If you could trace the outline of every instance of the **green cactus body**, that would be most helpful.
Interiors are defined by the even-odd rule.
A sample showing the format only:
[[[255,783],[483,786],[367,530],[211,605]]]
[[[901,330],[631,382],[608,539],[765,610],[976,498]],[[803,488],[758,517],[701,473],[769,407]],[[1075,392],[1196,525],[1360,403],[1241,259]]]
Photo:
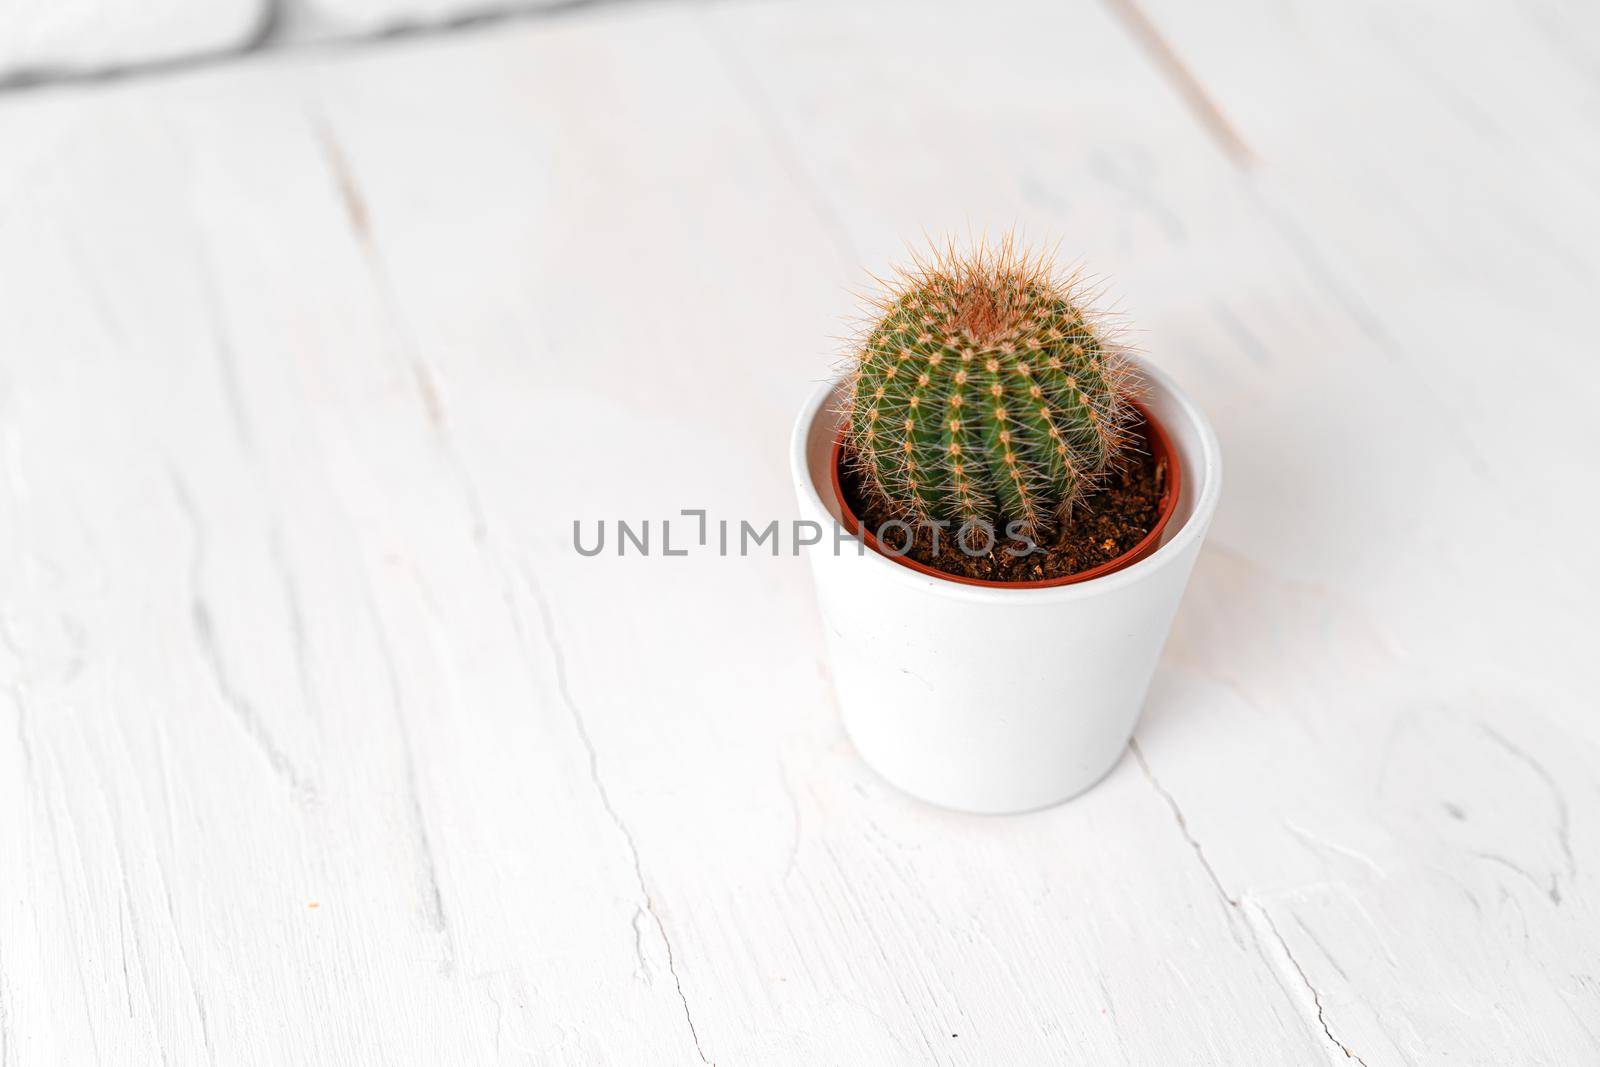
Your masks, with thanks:
[[[1072,281],[1055,277],[1047,261],[1016,255],[1009,245],[963,257],[947,254],[904,274],[880,303],[882,314],[860,344],[849,395],[847,442],[852,460],[861,467],[868,483],[899,514],[919,520],[984,521],[999,529],[1008,523],[1034,538],[1064,517],[1124,444],[1132,383],[1122,352],[1085,310]]]

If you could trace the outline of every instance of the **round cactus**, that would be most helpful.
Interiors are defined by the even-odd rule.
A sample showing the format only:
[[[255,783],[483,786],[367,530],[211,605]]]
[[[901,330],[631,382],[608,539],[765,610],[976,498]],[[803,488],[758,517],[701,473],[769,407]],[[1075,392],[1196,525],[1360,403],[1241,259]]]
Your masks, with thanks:
[[[971,252],[941,251],[899,272],[876,301],[877,315],[860,340],[848,394],[847,450],[867,483],[899,515],[925,521],[1005,523],[1030,539],[1049,529],[1095,481],[1125,442],[1134,383],[1128,363],[1104,323],[1086,308],[1078,278],[1058,272],[1048,258],[1021,253],[1008,241],[996,248],[979,247]]]

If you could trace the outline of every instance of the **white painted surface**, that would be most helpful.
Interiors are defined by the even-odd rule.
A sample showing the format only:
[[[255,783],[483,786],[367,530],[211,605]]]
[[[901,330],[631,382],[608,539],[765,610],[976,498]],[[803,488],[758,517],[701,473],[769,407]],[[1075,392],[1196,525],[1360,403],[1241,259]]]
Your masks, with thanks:
[[[847,3],[625,7],[355,54],[308,55],[175,78],[0,99],[0,670],[0,1018],[5,1062],[1188,1063],[1585,1063],[1600,1060],[1600,796],[1596,585],[1594,286],[1600,273],[1594,15],[1578,5],[1360,3],[1127,8],[1017,2],[983,12]],[[1013,224],[1053,235],[1112,278],[1151,353],[1213,417],[1230,481],[1128,757],[1073,804],[1019,819],[966,818],[920,806],[874,779],[841,736],[803,560],[577,557],[571,518],[792,515],[785,435],[796,406],[827,370],[851,285],[924,231]]]
[[[244,49],[265,25],[271,0],[0,0],[0,81],[88,74]]]

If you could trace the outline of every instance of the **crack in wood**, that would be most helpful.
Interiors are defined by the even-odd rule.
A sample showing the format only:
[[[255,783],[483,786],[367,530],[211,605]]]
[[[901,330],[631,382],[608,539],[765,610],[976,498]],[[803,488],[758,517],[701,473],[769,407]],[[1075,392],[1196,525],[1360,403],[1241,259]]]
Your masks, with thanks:
[[[255,451],[255,433],[248,411],[239,375],[237,354],[227,325],[227,317],[213,261],[203,232],[197,220],[193,220],[195,230],[193,239],[201,301],[226,405],[242,449],[247,452]]]
[[[194,499],[181,475],[170,463],[167,471],[174,497],[191,535],[189,589],[191,627],[201,659],[224,706],[228,708],[234,721],[262,755],[275,773],[303,800],[314,800],[317,792],[315,785],[300,772],[286,752],[281,748],[252,701],[239,690],[230,673],[217,636],[213,613],[202,591],[202,582],[207,548],[205,530]]]
[[[438,877],[435,855],[422,807],[415,756],[403,709],[402,689],[395,659],[369,584],[364,577],[361,584],[364,607],[375,633],[389,691],[389,703],[398,729],[404,766],[407,805],[414,827],[423,878],[427,920],[443,941],[444,955],[439,968],[442,974],[454,969],[455,957],[454,934],[449,924]]]
[[[1228,892],[1206,856],[1203,847],[1194,835],[1182,810],[1172,793],[1165,788],[1154,774],[1136,738],[1130,742],[1130,750],[1147,780],[1169,807],[1181,833],[1190,846],[1221,899],[1244,919],[1258,953],[1270,968],[1272,963],[1263,950],[1254,923],[1250,921],[1252,914],[1259,914],[1287,960],[1312,996],[1317,1023],[1327,1038],[1349,1058],[1367,1067],[1365,1061],[1331,1033],[1319,992],[1312,984],[1305,971],[1293,955],[1262,904],[1258,901],[1245,899]]]
[[[663,943],[668,967],[696,1053],[702,1063],[714,1066],[714,1061],[707,1059],[683,986],[671,941],[653,900],[643,871],[641,854],[633,834],[615,806],[599,770],[598,754],[584,716],[570,690],[564,651],[558,637],[553,613],[541,586],[530,569],[524,565],[521,570],[524,582],[537,608],[551,657],[557,692],[569,715],[586,753],[589,776],[605,813],[623,839],[630,859],[643,910],[651,919]],[[636,949],[643,951],[637,939],[638,928],[635,922]]]
[[[321,708],[316,687],[310,668],[311,646],[307,631],[306,618],[298,583],[294,576],[284,543],[282,525],[275,521],[272,526],[269,541],[269,557],[283,593],[297,677],[305,710],[311,718],[321,719]]]
[[[1239,908],[1239,900],[1227,891],[1205,854],[1203,847],[1193,834],[1181,809],[1173,795],[1165,788],[1154,774],[1138,742],[1135,738],[1130,743],[1129,747],[1144,776],[1169,807],[1184,838],[1190,846],[1221,899],[1232,908]]]
[[[1299,962],[1294,956],[1265,908],[1258,901],[1252,901],[1251,911],[1258,914],[1277,943],[1286,959],[1312,997],[1317,1021],[1326,1037],[1343,1052],[1347,1059],[1352,1059],[1364,1067],[1368,1067],[1364,1059],[1336,1037],[1332,1033],[1326,1018],[1321,996]]]

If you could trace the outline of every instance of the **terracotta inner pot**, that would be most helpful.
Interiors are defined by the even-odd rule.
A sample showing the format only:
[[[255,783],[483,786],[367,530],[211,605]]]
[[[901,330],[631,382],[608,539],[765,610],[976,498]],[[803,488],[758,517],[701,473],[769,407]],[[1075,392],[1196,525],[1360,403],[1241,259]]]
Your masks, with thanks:
[[[1176,508],[1181,486],[1181,469],[1176,451],[1166,431],[1143,404],[1133,403],[1144,419],[1146,437],[1164,481],[1157,520],[1145,537],[1130,550],[1110,560],[1087,569],[1057,578],[1016,582],[995,581],[951,574],[915,560],[906,555],[896,555],[884,550],[875,534],[862,528],[842,489],[839,472],[844,448],[845,428],[841,429],[833,445],[830,467],[832,489],[840,508],[843,524],[852,535],[860,537],[869,548],[895,563],[928,576],[962,584],[999,589],[1024,589],[1053,587],[1078,583],[1109,574],[1138,562],[1156,550],[1166,527]]]

